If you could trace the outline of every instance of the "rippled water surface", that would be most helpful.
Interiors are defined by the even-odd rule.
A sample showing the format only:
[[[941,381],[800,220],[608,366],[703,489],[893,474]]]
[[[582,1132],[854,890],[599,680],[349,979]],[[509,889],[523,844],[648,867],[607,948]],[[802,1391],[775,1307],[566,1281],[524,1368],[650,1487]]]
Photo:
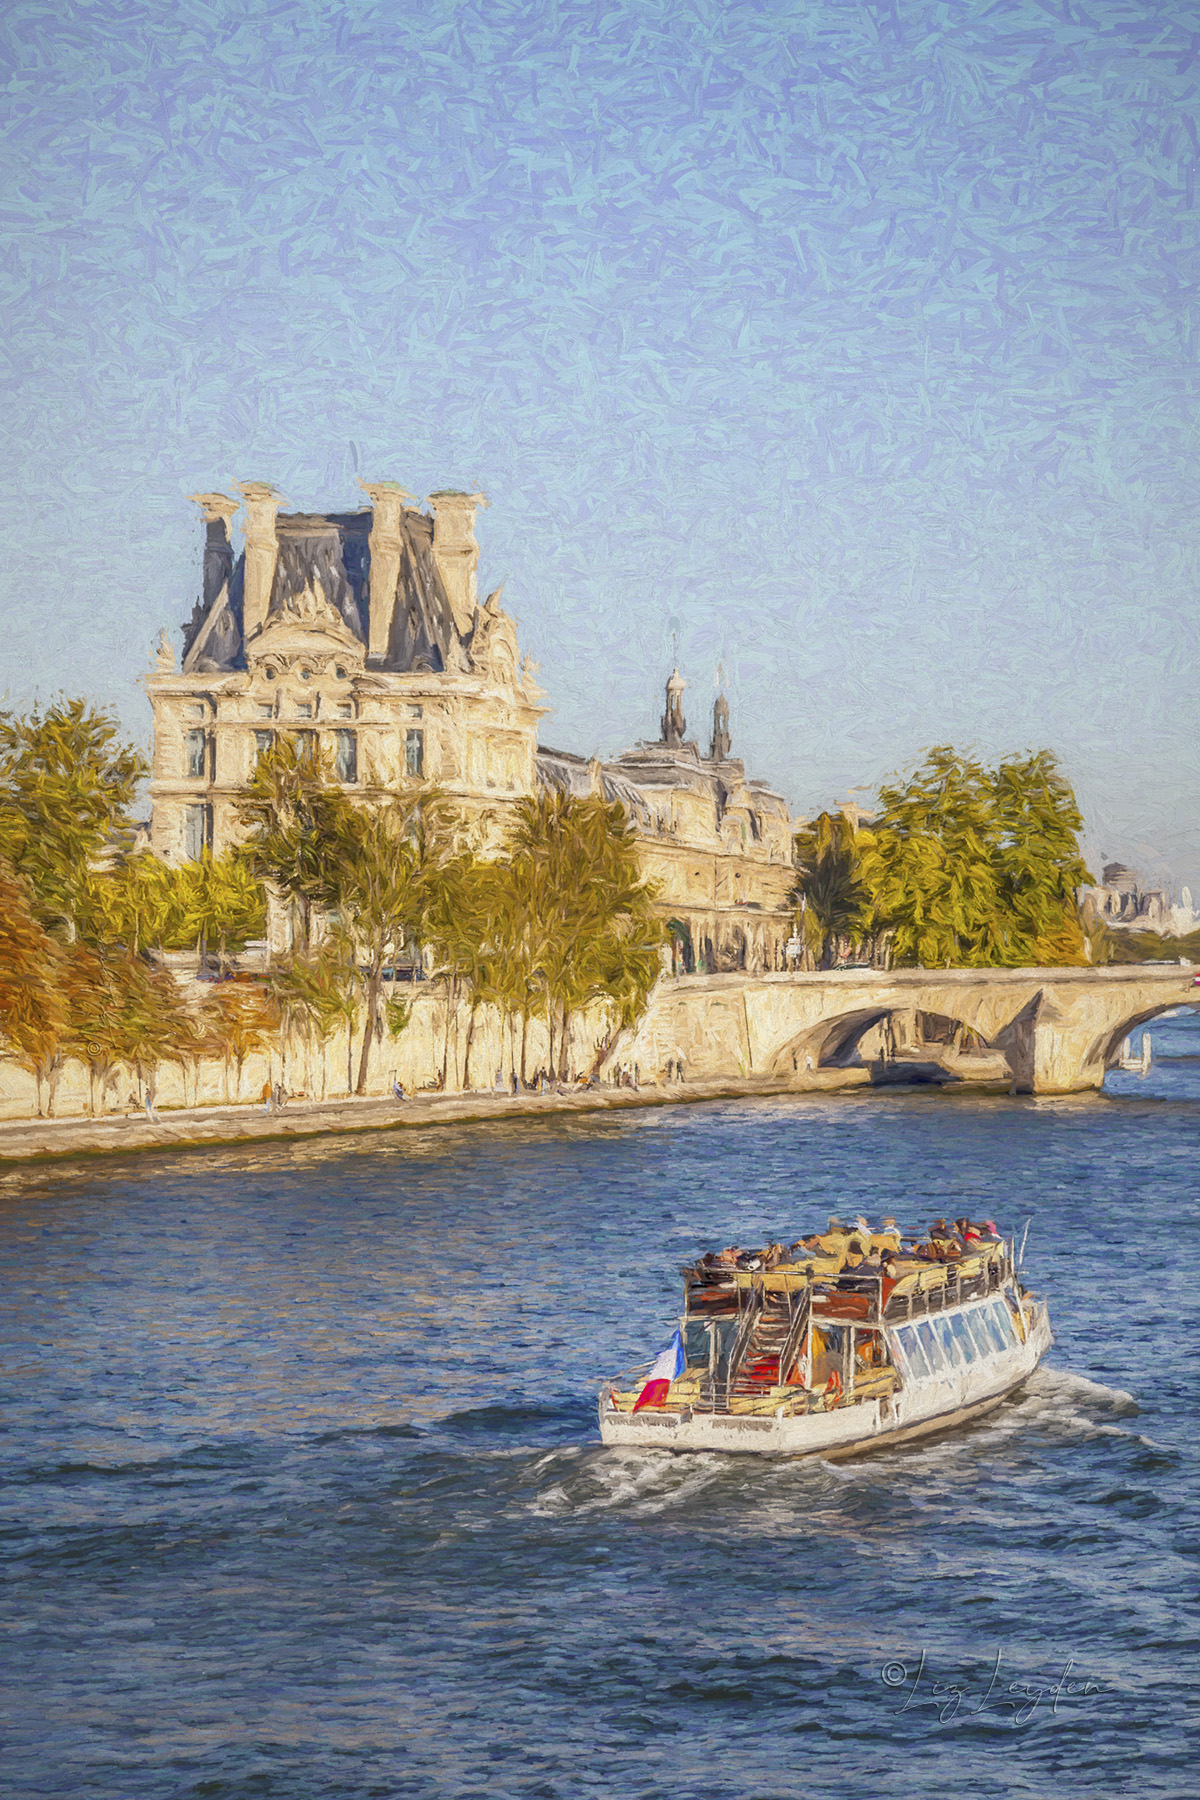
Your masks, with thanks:
[[[1150,1075],[1112,1077],[1105,1097],[1032,1102],[916,1094],[685,1108],[590,1120],[385,1134],[344,1142],[109,1162],[6,1176],[0,1186],[3,1304],[4,1794],[109,1797],[609,1796],[682,1797],[1195,1795],[1188,1715],[1197,1698],[1197,1312],[1200,1019],[1158,1022]],[[930,1444],[837,1466],[601,1449],[593,1400],[600,1377],[658,1350],[678,1305],[680,1260],[730,1238],[755,1243],[859,1208],[916,1223],[959,1210],[1030,1226],[1028,1273],[1049,1299],[1058,1342],[1042,1372],[989,1422]]]

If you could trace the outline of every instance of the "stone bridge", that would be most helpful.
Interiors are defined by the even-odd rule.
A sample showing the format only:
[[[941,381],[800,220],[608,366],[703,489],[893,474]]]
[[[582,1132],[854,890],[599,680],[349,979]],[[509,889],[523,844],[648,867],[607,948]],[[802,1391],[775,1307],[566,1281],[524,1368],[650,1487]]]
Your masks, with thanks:
[[[1118,1057],[1123,1039],[1139,1025],[1181,1004],[1200,1006],[1200,975],[1193,966],[1144,964],[1084,968],[848,970],[822,973],[684,976],[660,981],[631,1047],[627,1039],[616,1052],[622,1062],[639,1062],[644,1075],[661,1079],[668,1061],[682,1056],[688,1079],[762,1078],[802,1088],[830,1086],[841,1069],[849,1080],[901,1078],[924,1068],[940,1077],[1006,1083],[1014,1092],[1052,1094],[1099,1088]]]

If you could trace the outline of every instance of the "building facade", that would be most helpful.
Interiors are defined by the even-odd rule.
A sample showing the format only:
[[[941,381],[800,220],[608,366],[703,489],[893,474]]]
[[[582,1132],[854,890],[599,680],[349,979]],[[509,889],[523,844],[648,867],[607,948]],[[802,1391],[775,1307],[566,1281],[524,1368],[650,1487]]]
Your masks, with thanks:
[[[366,487],[372,508],[350,514],[284,514],[279,496],[267,484],[243,484],[245,547],[235,558],[229,527],[240,503],[220,494],[199,495],[206,531],[202,596],[185,628],[181,667],[166,643],[146,684],[154,712],[152,846],[169,863],[224,850],[237,841],[236,796],[280,731],[329,751],[339,781],[368,800],[381,800],[418,778],[439,784],[483,846],[498,839],[509,800],[533,788],[538,724],[545,710],[528,666],[518,664],[516,628],[494,593],[479,605],[474,520],[481,495],[435,494],[426,515],[390,483]]]
[[[418,779],[442,788],[483,854],[500,844],[513,802],[542,785],[619,800],[639,833],[645,877],[655,884],[678,970],[781,969],[792,919],[792,826],[786,802],[732,759],[727,702],[717,699],[708,755],[687,738],[679,671],[669,680],[660,735],[605,763],[538,747],[538,725],[547,710],[528,661],[519,662],[516,626],[494,592],[480,605],[475,521],[481,495],[447,491],[431,496],[425,513],[393,483],[362,484],[371,505],[353,513],[287,514],[278,493],[265,483],[244,483],[238,500],[216,493],[196,496],[205,524],[202,594],[185,629],[181,664],[165,640],[146,683],[154,714],[151,844],[171,864],[236,844],[238,794],[280,732],[327,751],[338,780],[368,803],[380,803]],[[236,554],[229,525],[243,511],[244,549]]]
[[[677,669],[668,682],[660,739],[642,742],[607,763],[542,749],[537,764],[543,782],[581,793],[592,792],[623,805],[639,834],[644,875],[659,891],[659,909],[672,931],[674,964],[678,972],[767,971],[785,967],[785,946],[794,921],[792,841],[794,828],[786,801],[763,783],[748,778],[742,761],[732,758],[728,703],[722,696],[715,701],[709,754],[687,737],[682,701],[685,684]]]

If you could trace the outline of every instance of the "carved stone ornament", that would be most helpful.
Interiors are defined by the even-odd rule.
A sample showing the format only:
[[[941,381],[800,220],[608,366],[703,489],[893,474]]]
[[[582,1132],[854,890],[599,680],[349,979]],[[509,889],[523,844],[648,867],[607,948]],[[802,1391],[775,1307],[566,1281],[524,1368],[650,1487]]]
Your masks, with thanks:
[[[344,630],[344,623],[340,615],[328,598],[319,577],[314,576],[301,592],[286,599],[279,610],[310,624],[331,625],[340,630]]]
[[[517,637],[515,622],[500,607],[501,588],[489,595],[483,608],[477,609],[470,645],[471,660],[474,667],[500,686],[513,687],[517,679]]]
[[[154,665],[160,673],[174,673],[177,669],[175,650],[166,627],[159,631],[154,653]]]

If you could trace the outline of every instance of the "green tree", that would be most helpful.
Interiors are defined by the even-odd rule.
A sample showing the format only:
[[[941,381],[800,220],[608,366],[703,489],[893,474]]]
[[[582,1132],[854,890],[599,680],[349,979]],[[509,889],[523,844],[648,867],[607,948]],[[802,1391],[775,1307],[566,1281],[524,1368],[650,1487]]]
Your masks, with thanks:
[[[300,953],[314,948],[314,914],[337,906],[347,844],[353,840],[357,810],[333,780],[329,757],[281,734],[257,764],[252,780],[240,792],[237,817],[248,832],[243,863],[252,876],[271,885],[292,903],[297,917]]]
[[[274,963],[266,983],[280,1018],[281,1062],[285,1059],[290,1044],[297,1044],[305,1054],[307,1085],[311,1090],[313,1050],[319,1048],[321,1059],[321,1099],[325,1097],[327,1085],[327,1045],[341,1026],[351,1033],[357,1014],[357,993],[361,980],[353,945],[343,945],[335,936],[326,940],[316,951],[290,957]],[[353,1082],[349,1072],[348,1087]]]
[[[401,798],[376,808],[346,808],[328,850],[329,892],[336,910],[338,935],[356,949],[362,984],[363,1038],[355,1090],[361,1096],[366,1090],[372,1046],[401,1016],[393,1012],[390,1019],[382,1004],[383,968],[399,956],[407,944],[421,942],[455,851],[448,810],[436,791],[416,785]]]
[[[551,1069],[566,1079],[572,1019],[580,1010],[601,998],[636,1016],[643,1007],[658,970],[657,948],[665,941],[665,930],[653,913],[653,892],[641,879],[636,834],[620,806],[549,789],[520,801],[508,848],[514,894],[520,896],[517,952],[528,991],[538,996],[538,1010],[549,1026]]]
[[[261,879],[253,872],[247,852],[239,848],[215,857],[206,852],[202,857],[171,872],[179,877],[179,923],[166,948],[182,948],[194,943],[201,958],[216,945],[221,966],[225,966],[230,955],[243,951],[247,943],[262,936],[266,929],[266,895]]]
[[[875,930],[884,924],[893,932],[896,961],[931,967],[1061,965],[1086,961],[1075,893],[1090,879],[1077,847],[1082,820],[1072,791],[1049,751],[1004,761],[993,771],[945,746],[934,748],[910,778],[880,788],[880,810],[869,831],[859,833],[859,880],[870,902],[865,912]]]
[[[141,752],[120,741],[118,723],[108,714],[92,709],[84,699],[63,699],[24,715],[0,711],[0,857],[25,881],[34,914],[43,925],[72,937],[90,873],[113,828],[124,822],[140,779],[149,771]]]
[[[177,941],[184,914],[181,871],[172,869],[148,850],[115,863],[111,868],[89,871],[75,919],[79,937],[94,945],[124,945],[136,954],[152,944],[163,948]]]
[[[195,949],[202,958],[215,945],[222,963],[264,932],[266,924],[266,896],[261,880],[252,872],[244,850],[235,849],[214,857],[209,853],[176,867],[168,865],[147,850],[89,875],[77,920],[79,935],[94,944],[124,944],[135,953],[152,944],[163,950]]]
[[[831,965],[839,937],[859,944],[872,923],[873,913],[870,897],[862,880],[860,835],[843,814],[824,812],[795,835],[793,849],[798,875],[793,897],[801,911],[801,934],[816,966],[824,968]]]
[[[431,894],[422,927],[423,945],[433,952],[434,971],[446,984],[442,1071],[442,1085],[449,1083],[452,1034],[455,1041],[455,1084],[459,1077],[457,1033],[461,1002],[465,996],[468,1004],[468,1025],[462,1059],[461,1086],[470,1086],[470,1059],[479,1011],[489,1002],[503,1010],[499,963],[502,940],[501,916],[506,900],[505,867],[461,851],[447,859]]]

